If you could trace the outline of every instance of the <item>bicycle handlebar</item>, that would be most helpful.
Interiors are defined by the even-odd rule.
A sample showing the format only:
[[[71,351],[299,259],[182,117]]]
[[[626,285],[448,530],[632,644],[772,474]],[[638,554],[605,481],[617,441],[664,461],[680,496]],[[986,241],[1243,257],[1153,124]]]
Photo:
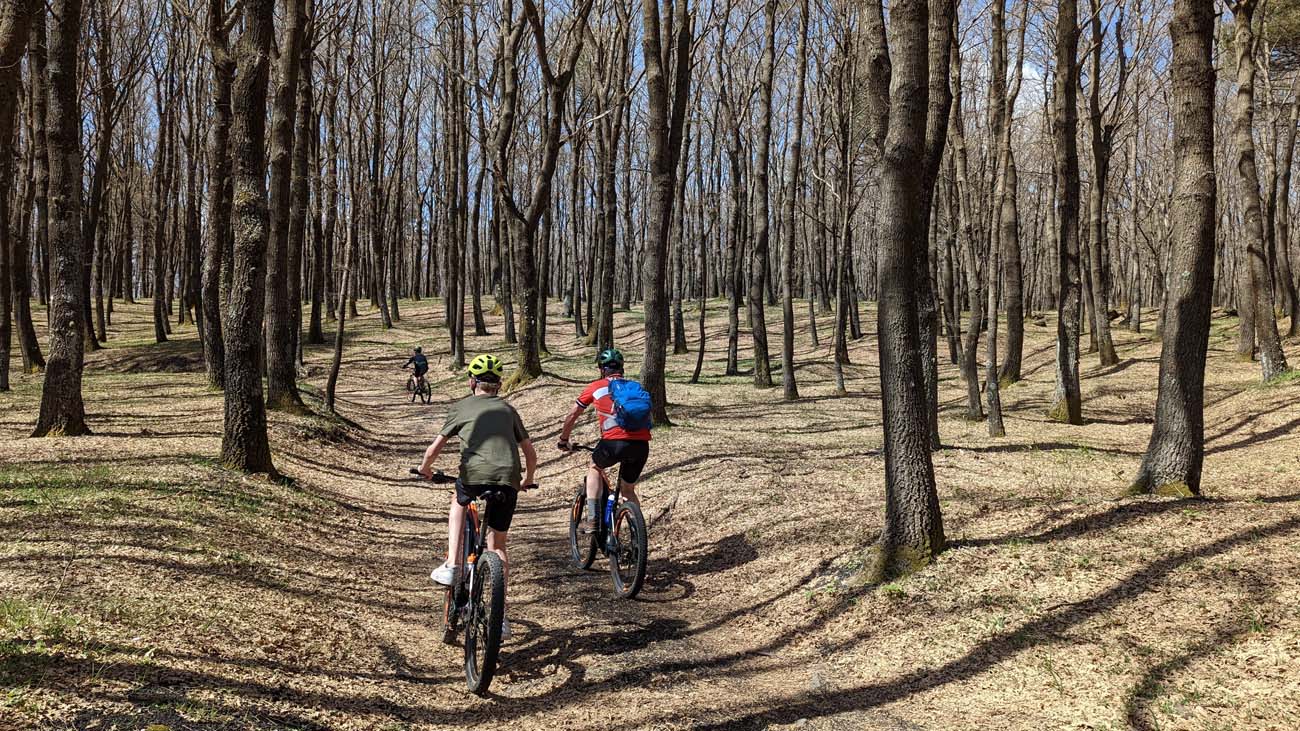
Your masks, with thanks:
[[[556,445],[558,449],[567,453],[582,452],[594,452],[594,448],[588,445],[571,443],[567,444],[561,442]]]
[[[437,484],[450,484],[455,482],[457,477],[453,475],[447,475],[441,470],[436,471],[431,477],[425,478],[418,468],[411,468],[409,471],[411,475],[417,476],[422,479],[426,479]]]
[[[448,475],[439,469],[428,479],[436,484],[451,484],[456,482],[458,478],[453,475]],[[533,483],[532,484],[521,486],[519,491],[525,491],[539,488],[540,484]],[[408,471],[413,475],[422,479],[426,479],[417,468],[412,468]]]

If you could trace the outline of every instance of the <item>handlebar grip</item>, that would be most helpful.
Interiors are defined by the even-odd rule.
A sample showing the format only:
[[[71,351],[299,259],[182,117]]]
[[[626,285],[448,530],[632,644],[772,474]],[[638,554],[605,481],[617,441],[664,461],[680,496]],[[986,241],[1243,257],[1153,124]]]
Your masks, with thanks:
[[[537,483],[533,483],[531,484],[522,486],[519,491],[525,491],[535,489],[537,489],[541,486]]]

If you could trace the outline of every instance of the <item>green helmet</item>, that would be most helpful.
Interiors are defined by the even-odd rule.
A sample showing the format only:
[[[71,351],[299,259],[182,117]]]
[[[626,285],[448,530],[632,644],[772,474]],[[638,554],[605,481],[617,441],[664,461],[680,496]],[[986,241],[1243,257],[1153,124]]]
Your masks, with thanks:
[[[469,375],[481,381],[490,382],[495,382],[500,380],[504,372],[503,363],[495,356],[488,354],[480,354],[472,360],[467,369]]]
[[[624,356],[622,352],[615,348],[609,348],[601,351],[597,356],[596,361],[597,365],[604,369],[621,369],[624,364]]]

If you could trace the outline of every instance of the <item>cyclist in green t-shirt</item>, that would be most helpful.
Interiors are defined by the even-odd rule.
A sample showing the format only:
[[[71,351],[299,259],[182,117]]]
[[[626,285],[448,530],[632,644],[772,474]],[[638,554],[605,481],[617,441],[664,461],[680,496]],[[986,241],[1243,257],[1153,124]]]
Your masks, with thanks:
[[[452,563],[460,553],[460,544],[467,507],[483,490],[509,487],[506,500],[489,503],[484,520],[489,529],[487,536],[488,548],[497,553],[508,576],[509,567],[506,549],[506,540],[517,502],[517,490],[533,484],[537,461],[536,453],[517,411],[498,396],[504,369],[500,360],[490,355],[479,355],[468,366],[472,394],[449,407],[442,431],[426,451],[419,472],[427,478],[433,476],[432,465],[451,437],[458,436],[461,441],[459,478],[449,512],[448,541],[448,559],[431,573],[432,580],[443,585],[453,585],[459,567]],[[507,621],[503,624],[502,637],[510,635]],[[520,450],[525,458],[521,476]]]

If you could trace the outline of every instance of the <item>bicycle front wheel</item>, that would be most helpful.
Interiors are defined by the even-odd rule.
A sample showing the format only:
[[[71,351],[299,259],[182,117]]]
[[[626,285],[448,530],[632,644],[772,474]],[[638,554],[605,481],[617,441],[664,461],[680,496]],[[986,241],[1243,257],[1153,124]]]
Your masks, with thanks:
[[[502,563],[495,553],[488,552],[477,558],[471,590],[469,615],[466,625],[464,650],[466,675],[468,690],[477,695],[486,695],[495,671],[500,647],[505,600],[505,578]]]
[[[637,505],[632,503],[625,503],[620,505],[612,527],[610,565],[615,592],[619,598],[630,599],[636,597],[643,585],[646,571],[647,549],[646,524],[642,513]]]
[[[571,554],[571,561],[574,567],[583,570],[590,568],[595,558],[598,546],[596,534],[587,535],[580,532],[580,525],[586,509],[586,491],[584,486],[578,490],[571,509],[569,531]]]

